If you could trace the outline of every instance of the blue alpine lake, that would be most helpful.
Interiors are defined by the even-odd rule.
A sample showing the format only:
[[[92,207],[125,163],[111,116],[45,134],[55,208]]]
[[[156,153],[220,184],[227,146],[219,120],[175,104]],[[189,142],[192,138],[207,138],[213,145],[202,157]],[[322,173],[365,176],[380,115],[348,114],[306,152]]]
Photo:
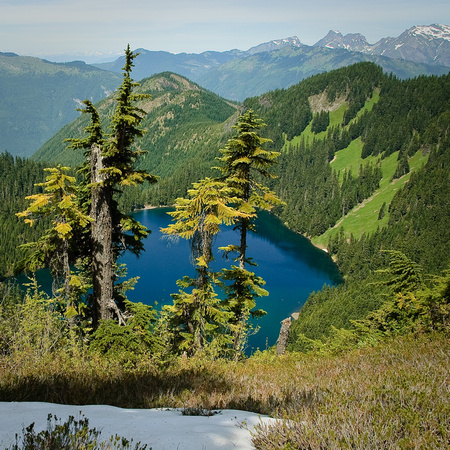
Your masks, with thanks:
[[[268,312],[265,316],[254,321],[259,328],[258,332],[250,337],[246,353],[250,354],[257,349],[263,350],[276,344],[280,328],[280,322],[301,308],[311,292],[319,290],[326,284],[339,284],[342,280],[337,267],[327,253],[313,246],[308,239],[290,230],[275,216],[262,211],[256,221],[256,233],[250,233],[247,240],[248,246],[247,254],[258,265],[250,269],[266,281],[264,288],[270,292],[268,296],[257,299],[257,308]],[[138,258],[131,254],[124,255],[119,262],[127,264],[127,278],[139,277],[137,284],[127,294],[130,300],[154,306],[156,301],[158,310],[162,305],[173,303],[170,294],[178,292],[177,280],[185,276],[195,276],[195,270],[190,258],[190,249],[188,241],[181,239],[174,239],[161,233],[160,229],[166,227],[173,221],[167,213],[173,208],[157,208],[143,210],[133,213],[134,217],[152,231],[144,242],[145,251]],[[218,247],[238,243],[240,237],[232,227],[223,227],[214,244],[214,255],[213,270],[219,270],[224,267],[228,267],[234,262],[224,260]],[[38,282],[46,292],[51,293],[51,279],[48,270],[40,270],[37,275]],[[22,274],[19,279],[20,284],[26,281],[26,277]]]
[[[266,311],[267,315],[255,321],[260,328],[258,332],[250,337],[247,353],[275,345],[280,329],[280,322],[301,308],[311,292],[319,290],[326,284],[338,284],[341,280],[337,267],[327,253],[313,246],[308,239],[290,230],[271,214],[261,212],[256,223],[256,233],[251,233],[248,237],[248,254],[258,266],[250,269],[266,281],[264,288],[268,290],[269,296],[257,299],[257,307]],[[170,294],[179,292],[176,281],[186,275],[193,276],[195,271],[190,259],[189,243],[184,239],[175,240],[161,233],[160,228],[167,227],[173,220],[167,213],[171,208],[156,208],[135,212],[134,217],[152,231],[145,241],[145,250],[138,259],[129,253],[120,259],[128,267],[128,277],[140,277],[135,289],[127,293],[130,300],[150,305],[158,302],[158,307],[172,302]],[[214,244],[214,270],[230,266],[233,262],[224,260],[218,247],[233,244],[237,244],[239,237],[232,227],[223,227]]]

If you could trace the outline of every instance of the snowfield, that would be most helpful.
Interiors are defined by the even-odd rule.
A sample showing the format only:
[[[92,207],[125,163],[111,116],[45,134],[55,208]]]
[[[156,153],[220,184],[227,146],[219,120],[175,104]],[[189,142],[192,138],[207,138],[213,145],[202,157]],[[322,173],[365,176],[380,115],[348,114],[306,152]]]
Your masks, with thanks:
[[[275,419],[249,412],[234,410],[221,410],[216,414],[209,416],[183,416],[180,409],[124,409],[110,406],[98,405],[79,406],[32,402],[0,402],[0,448],[5,449],[15,443],[15,434],[22,436],[22,429],[34,422],[36,433],[46,428],[48,413],[58,418],[60,423],[64,423],[72,415],[77,421],[84,416],[89,419],[89,428],[95,428],[101,432],[99,441],[107,441],[113,434],[133,440],[133,445],[139,442],[146,444],[154,450],[205,450],[252,449],[251,438],[251,431],[256,424],[274,422]]]

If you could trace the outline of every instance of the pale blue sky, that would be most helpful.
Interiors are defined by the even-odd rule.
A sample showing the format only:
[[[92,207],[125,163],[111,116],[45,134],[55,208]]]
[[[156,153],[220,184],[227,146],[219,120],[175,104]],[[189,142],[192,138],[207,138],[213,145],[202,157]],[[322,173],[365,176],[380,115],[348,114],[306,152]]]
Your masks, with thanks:
[[[450,0],[315,0],[156,0],[0,0],[0,51],[39,56],[60,53],[91,52],[121,52],[129,42],[132,49],[165,50],[173,53],[188,52],[198,53],[208,50],[226,51],[235,48],[245,50],[260,43],[296,35],[303,44],[313,45],[331,29],[344,33],[363,33],[371,44],[384,37],[397,36],[410,26],[437,23],[450,25]]]

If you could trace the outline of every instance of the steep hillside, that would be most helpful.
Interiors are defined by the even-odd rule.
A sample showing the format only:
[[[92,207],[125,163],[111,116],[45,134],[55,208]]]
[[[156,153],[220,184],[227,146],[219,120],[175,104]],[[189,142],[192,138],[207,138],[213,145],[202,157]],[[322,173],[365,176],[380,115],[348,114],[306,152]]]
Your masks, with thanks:
[[[339,236],[358,238],[387,226],[393,213],[389,205],[405,185],[411,185],[411,175],[422,168],[426,171],[431,165],[427,162],[443,132],[445,114],[450,108],[450,76],[418,78],[404,81],[385,75],[380,67],[370,63],[362,63],[312,77],[286,90],[279,90],[246,100],[243,107],[255,110],[267,124],[263,134],[272,139],[272,149],[282,150],[278,172],[279,177],[272,186],[287,205],[276,213],[293,229],[311,237],[317,246],[334,248]],[[129,195],[129,205],[170,204],[177,196],[184,195],[191,182],[213,173],[210,168],[215,165],[215,158],[229,136],[237,107],[177,75],[165,73],[143,80],[140,91],[152,94],[153,99],[142,107],[149,113],[144,122],[148,132],[139,145],[150,152],[140,165],[161,177],[157,187],[148,187]],[[66,149],[63,140],[80,133],[85,125],[81,118],[63,129],[33,157],[39,161],[61,162],[75,166],[81,162],[81,155]],[[324,129],[311,131],[321,112],[328,116]],[[109,114],[112,102],[108,99],[98,104],[101,114]]]
[[[147,113],[142,126],[149,131],[140,141],[139,145],[150,153],[139,163],[141,167],[160,177],[160,182],[152,191],[152,202],[156,204],[164,204],[185,193],[186,188],[194,181],[209,172],[216,151],[229,131],[238,106],[232,104],[178,75],[167,72],[143,80],[136,92],[152,94],[151,100],[144,102],[141,106]],[[82,162],[82,153],[67,149],[64,139],[79,136],[87,124],[87,117],[81,117],[65,127],[42,147],[32,158],[38,161],[68,164],[75,167]],[[99,114],[106,116],[113,111],[113,99],[110,97],[98,103]],[[141,205],[148,200],[149,196],[145,189],[139,193],[140,200],[136,202]]]
[[[277,91],[247,100],[243,104],[255,110],[268,124],[266,134],[273,139],[275,148],[283,148],[279,169],[279,180],[273,185],[288,204],[279,214],[294,229],[313,238],[318,245],[327,246],[329,239],[337,234],[343,225],[346,237],[361,237],[364,232],[373,232],[387,224],[389,219],[389,206],[394,196],[409,179],[411,173],[420,169],[426,162],[445,129],[445,115],[450,109],[450,77],[424,77],[402,81],[385,75],[374,64],[364,63],[352,67],[312,77],[289,89]],[[329,122],[324,131],[313,133],[310,126],[321,110],[329,113]]]
[[[31,227],[14,215],[18,212],[23,210],[29,205],[25,197],[38,191],[34,184],[44,181],[45,177],[42,164],[34,162],[28,159],[13,156],[7,153],[0,153],[0,286],[5,276],[12,275],[14,265],[23,253],[18,247],[22,244],[36,240],[42,235],[47,221],[37,223],[35,227]]]
[[[65,124],[75,119],[79,114],[76,110],[80,101],[86,98],[97,101],[111,93],[117,87],[120,77],[116,74],[97,69],[82,62],[77,62],[62,64],[51,63],[37,58],[19,56],[11,53],[0,53],[0,133],[2,137],[1,151],[8,150],[12,155],[30,156],[37,150]]]

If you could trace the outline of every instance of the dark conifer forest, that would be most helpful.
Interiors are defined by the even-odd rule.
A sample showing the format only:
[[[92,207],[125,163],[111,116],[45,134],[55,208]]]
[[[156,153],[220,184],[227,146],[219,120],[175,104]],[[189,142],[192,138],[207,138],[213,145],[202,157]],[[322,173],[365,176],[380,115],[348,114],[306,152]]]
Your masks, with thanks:
[[[3,277],[13,274],[14,266],[20,258],[21,253],[18,247],[22,244],[35,239],[43,231],[43,227],[32,228],[28,225],[18,220],[15,214],[25,208],[26,203],[25,197],[36,192],[35,184],[43,181],[44,177],[43,169],[45,165],[41,163],[37,163],[25,158],[15,157],[5,152],[0,155],[0,194],[1,198],[0,207],[0,246],[1,250],[0,255],[0,276]]]

